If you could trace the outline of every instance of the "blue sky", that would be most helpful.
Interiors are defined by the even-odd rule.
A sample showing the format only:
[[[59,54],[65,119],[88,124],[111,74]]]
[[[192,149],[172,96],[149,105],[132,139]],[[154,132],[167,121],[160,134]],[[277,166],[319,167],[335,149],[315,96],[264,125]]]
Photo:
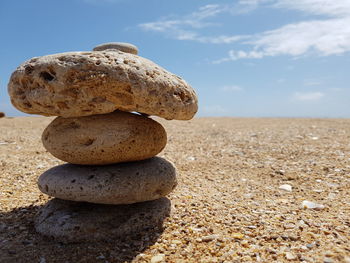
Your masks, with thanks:
[[[4,111],[10,116],[24,115],[11,106],[7,93],[7,85],[10,75],[18,65],[32,57],[62,52],[90,50],[100,43],[117,41],[134,43],[139,49],[139,55],[148,58],[172,72],[181,76],[193,86],[199,97],[199,116],[279,117],[350,117],[350,0],[238,0],[234,1],[180,0],[175,1],[157,0],[31,0],[2,0],[0,4],[0,54],[1,58],[0,73],[0,111]]]

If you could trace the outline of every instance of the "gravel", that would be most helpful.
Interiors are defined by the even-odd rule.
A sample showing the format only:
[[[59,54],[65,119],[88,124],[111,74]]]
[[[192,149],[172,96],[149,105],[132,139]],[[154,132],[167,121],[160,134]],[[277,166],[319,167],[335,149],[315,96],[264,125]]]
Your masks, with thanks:
[[[36,182],[39,175],[51,167],[62,163],[45,151],[40,140],[41,132],[53,118],[35,117],[7,118],[0,118],[0,262],[104,262],[175,262],[301,262],[350,262],[350,119],[255,119],[233,118],[199,118],[189,121],[165,121],[157,119],[164,125],[168,133],[168,144],[160,156],[167,158],[177,166],[179,185],[169,197],[172,202],[172,216],[164,221],[164,229],[150,229],[134,237],[128,237],[110,242],[97,242],[77,243],[68,245],[43,237],[35,232],[33,222],[36,213],[50,198],[39,191]],[[306,209],[302,207],[303,200],[322,205],[324,209]],[[278,188],[285,184],[293,186],[293,192],[284,191]]]

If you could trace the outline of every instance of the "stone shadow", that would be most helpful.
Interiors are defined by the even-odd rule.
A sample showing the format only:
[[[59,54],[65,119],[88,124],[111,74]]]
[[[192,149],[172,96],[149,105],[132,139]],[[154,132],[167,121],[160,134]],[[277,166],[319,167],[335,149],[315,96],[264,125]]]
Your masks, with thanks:
[[[151,202],[161,202],[162,209],[152,210],[156,214],[151,216],[154,218],[158,215],[159,220],[153,220],[151,224],[144,224],[142,228],[137,228],[137,221],[134,214],[130,213],[121,221],[117,212],[115,222],[113,222],[113,206],[101,205],[105,207],[102,209],[100,205],[88,204],[85,203],[74,207],[74,212],[77,216],[82,210],[85,214],[89,209],[93,216],[102,215],[97,221],[97,226],[94,231],[88,229],[84,237],[84,241],[69,243],[65,242],[65,238],[54,238],[41,235],[35,229],[34,221],[40,219],[43,215],[48,216],[51,220],[47,226],[51,224],[53,229],[57,228],[58,224],[63,222],[54,217],[54,213],[50,212],[45,214],[48,207],[53,206],[57,202],[61,205],[60,214],[62,211],[62,202],[71,202],[55,199],[51,200],[44,206],[30,206],[15,209],[9,212],[0,212],[0,262],[9,263],[34,262],[43,263],[60,262],[64,263],[87,262],[101,262],[108,263],[131,262],[136,256],[155,243],[163,231],[163,223],[165,219],[169,214],[171,205],[170,200],[166,198],[162,198]],[[120,236],[121,232],[113,231],[124,221],[124,229],[130,230],[134,234]],[[106,229],[110,228],[110,234],[106,241],[99,233],[102,222],[105,225]],[[138,215],[139,219],[143,217],[145,222],[151,222],[150,213],[145,213],[142,210]],[[123,205],[122,212],[129,206],[139,209],[140,203],[131,205]],[[80,227],[79,233],[69,233],[78,237],[84,227],[84,222]],[[101,209],[108,210],[108,216],[101,214]],[[87,214],[78,216],[80,220]],[[68,219],[64,225],[71,223]],[[48,231],[50,235],[56,231]],[[92,222],[93,217],[90,217],[89,222]],[[94,232],[89,237],[89,231]],[[66,214],[62,217],[69,218]],[[103,215],[106,220],[102,220]],[[159,203],[155,206],[159,207]],[[105,230],[104,234],[108,234]],[[73,216],[74,219],[78,218]]]

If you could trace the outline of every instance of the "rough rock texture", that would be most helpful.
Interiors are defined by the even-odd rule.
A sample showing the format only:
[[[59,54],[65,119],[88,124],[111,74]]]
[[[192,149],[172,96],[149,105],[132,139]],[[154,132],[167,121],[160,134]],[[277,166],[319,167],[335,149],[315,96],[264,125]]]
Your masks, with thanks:
[[[128,43],[118,42],[113,42],[111,43],[107,43],[101,44],[93,48],[93,51],[102,51],[110,49],[116,50],[120,50],[120,51],[137,55],[138,53],[138,48],[134,45]]]
[[[188,120],[192,118],[197,111],[197,98],[193,89],[181,78],[169,72],[147,59],[131,54],[115,50],[110,51],[76,52],[64,53],[33,58],[19,66],[12,75],[8,87],[8,91],[14,106],[23,112],[48,116],[76,117],[113,112],[117,109],[124,111],[135,111],[168,119]]]
[[[55,199],[50,200],[40,211],[35,221],[35,227],[38,232],[46,236],[52,237],[64,243],[72,242],[87,241],[110,240],[136,234],[145,229],[161,227],[164,220],[170,213],[171,206],[169,198],[162,198],[157,200],[129,205],[100,205]]]
[[[173,165],[165,159],[159,157],[155,157],[148,160],[104,166],[83,166],[66,164],[54,167],[45,172],[39,177],[38,182],[39,189],[44,193],[61,199],[75,201],[84,201],[93,203],[108,204],[128,204],[158,199],[165,196],[171,192],[177,184],[176,177],[176,171]]]
[[[5,113],[4,112],[0,112],[0,118],[5,117]]]
[[[108,114],[71,118],[57,117],[44,131],[42,137],[42,141],[45,148],[58,159],[71,163],[97,165],[108,164],[131,161],[143,160],[155,156],[165,147],[167,140],[166,132],[161,124],[149,118],[136,114],[118,111]]]

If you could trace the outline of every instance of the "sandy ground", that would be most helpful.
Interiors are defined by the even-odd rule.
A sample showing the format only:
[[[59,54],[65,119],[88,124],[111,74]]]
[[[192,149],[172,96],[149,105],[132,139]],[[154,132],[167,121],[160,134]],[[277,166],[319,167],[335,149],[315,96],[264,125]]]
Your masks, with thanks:
[[[177,167],[179,185],[170,196],[173,208],[172,216],[165,221],[163,231],[148,231],[133,239],[127,238],[110,242],[92,242],[66,245],[36,234],[33,225],[33,219],[38,210],[49,198],[38,190],[36,184],[37,177],[44,171],[53,166],[62,163],[45,151],[40,140],[41,133],[52,118],[34,117],[0,118],[0,262],[38,262],[42,263],[57,262],[160,262],[212,262],[345,262],[350,263],[350,120],[318,119],[250,119],[228,118],[199,118],[188,122],[174,121],[161,121],[168,133],[168,145],[160,155],[174,162]],[[325,206],[318,209],[305,209],[300,206],[306,200]],[[278,188],[284,184],[292,186],[291,192]]]

